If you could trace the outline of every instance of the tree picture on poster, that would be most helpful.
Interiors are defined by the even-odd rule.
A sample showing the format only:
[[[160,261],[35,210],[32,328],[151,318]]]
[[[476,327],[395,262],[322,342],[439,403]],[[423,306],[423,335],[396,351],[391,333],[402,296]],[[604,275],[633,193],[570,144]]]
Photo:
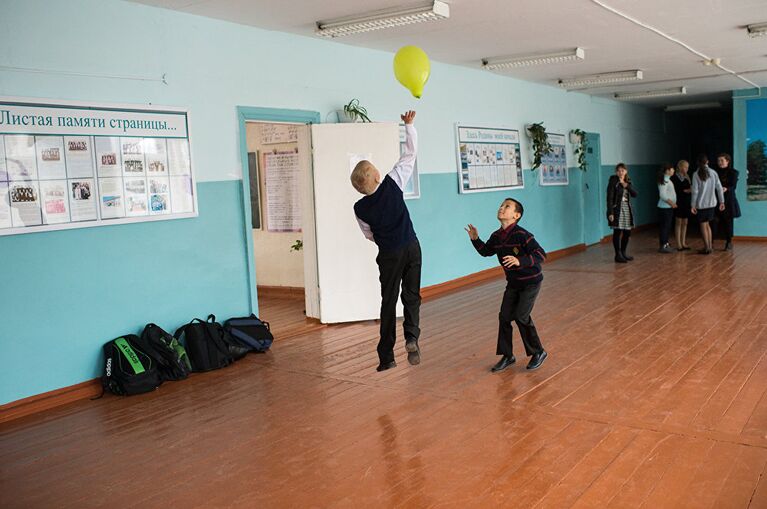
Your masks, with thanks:
[[[747,199],[753,201],[760,201],[767,200],[767,99],[760,99],[747,101],[747,130],[746,134],[747,154]]]

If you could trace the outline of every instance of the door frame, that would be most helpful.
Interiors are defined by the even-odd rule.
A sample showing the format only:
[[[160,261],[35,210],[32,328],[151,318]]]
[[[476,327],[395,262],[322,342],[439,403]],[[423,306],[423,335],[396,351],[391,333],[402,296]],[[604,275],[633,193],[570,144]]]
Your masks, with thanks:
[[[602,212],[605,208],[603,203],[605,199],[602,182],[601,145],[601,134],[596,132],[586,132],[587,141],[587,145],[589,138],[593,139],[598,138],[599,142],[594,155],[598,163],[596,168],[587,168],[587,171],[594,171],[596,176],[597,195],[598,199],[597,214],[592,218],[586,217],[586,208],[585,203],[582,207],[583,233],[583,241],[586,246],[593,245],[598,243],[603,239],[602,218]],[[586,238],[587,234],[587,225],[589,221],[597,221],[599,234],[598,240],[594,243],[590,243],[586,240],[592,240]],[[584,195],[583,189],[581,189],[581,194],[582,200]],[[590,148],[594,148],[592,145]]]
[[[251,313],[258,315],[258,303],[252,228],[251,222],[252,216],[250,190],[250,175],[249,171],[246,129],[246,123],[250,121],[263,122],[286,122],[306,124],[320,124],[320,113],[315,111],[290,109],[237,106],[241,166],[242,170],[241,189],[243,225],[246,248],[246,265],[247,271],[250,309]]]

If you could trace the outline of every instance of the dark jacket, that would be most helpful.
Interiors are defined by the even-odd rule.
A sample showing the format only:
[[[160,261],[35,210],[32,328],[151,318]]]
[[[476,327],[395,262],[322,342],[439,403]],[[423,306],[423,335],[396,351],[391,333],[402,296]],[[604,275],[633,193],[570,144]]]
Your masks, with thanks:
[[[683,209],[689,213],[691,206],[691,193],[685,192],[685,190],[691,190],[691,180],[689,177],[685,179],[681,178],[676,174],[671,177],[671,180],[674,186],[677,197],[677,205],[679,209]]]
[[[617,175],[612,175],[609,180],[607,188],[607,208],[606,215],[608,219],[609,226],[616,227],[619,225],[619,221],[621,208],[621,203],[623,195],[623,188]],[[634,216],[630,198],[638,195],[629,178],[627,189],[629,196],[629,208],[631,215],[631,224],[634,225]],[[613,221],[609,220],[609,215],[613,215]]]
[[[496,255],[502,266],[502,257],[511,256],[518,258],[520,265],[509,269],[504,266],[505,275],[510,287],[521,288],[540,283],[543,279],[541,264],[545,261],[546,253],[536,240],[532,234],[515,223],[504,229],[500,229],[492,233],[486,244],[480,239],[472,240],[472,243],[479,254],[483,256],[491,256]]]
[[[716,170],[723,187],[727,188],[727,190],[724,194],[725,202],[725,209],[722,213],[733,218],[741,217],[741,211],[736,194],[736,190],[739,177],[739,173],[736,169],[729,167],[724,169],[718,168]]]

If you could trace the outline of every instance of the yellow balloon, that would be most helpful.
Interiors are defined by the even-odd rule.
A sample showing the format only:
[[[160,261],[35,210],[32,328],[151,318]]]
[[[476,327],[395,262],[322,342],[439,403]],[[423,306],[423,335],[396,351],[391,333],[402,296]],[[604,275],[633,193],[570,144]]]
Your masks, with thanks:
[[[430,73],[430,63],[427,55],[420,47],[409,45],[399,49],[395,55],[393,64],[395,77],[401,84],[411,92],[414,97],[419,98],[422,96],[424,86],[428,80]]]

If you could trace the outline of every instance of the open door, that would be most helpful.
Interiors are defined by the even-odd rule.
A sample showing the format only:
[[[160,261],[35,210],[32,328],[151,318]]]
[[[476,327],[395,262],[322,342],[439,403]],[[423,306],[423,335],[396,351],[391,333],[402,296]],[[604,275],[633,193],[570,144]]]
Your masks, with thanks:
[[[379,318],[381,298],[376,261],[377,246],[362,235],[354,215],[353,204],[362,197],[350,184],[350,174],[355,164],[362,159],[369,159],[381,172],[383,178],[399,159],[399,129],[396,123],[369,123],[365,124],[328,124],[311,126],[313,158],[315,239],[319,296],[319,318],[322,323],[335,323],[375,319]]]

